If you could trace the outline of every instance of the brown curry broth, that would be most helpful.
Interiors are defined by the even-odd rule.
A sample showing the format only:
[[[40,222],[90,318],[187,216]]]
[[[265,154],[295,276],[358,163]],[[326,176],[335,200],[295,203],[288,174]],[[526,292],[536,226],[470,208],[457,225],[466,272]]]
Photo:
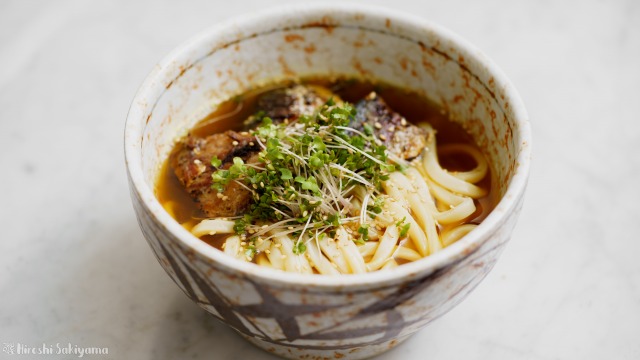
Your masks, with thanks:
[[[302,83],[327,87],[342,99],[352,103],[359,101],[372,91],[376,91],[387,103],[392,108],[412,123],[429,122],[437,131],[437,145],[460,143],[475,145],[470,135],[466,133],[460,125],[452,121],[432,102],[416,93],[408,92],[393,86],[353,80],[330,81],[313,79]],[[243,121],[256,112],[257,98],[265,92],[290,83],[256,89],[222,103],[218,108],[199,122],[191,131],[191,135],[203,137],[228,130],[246,130]],[[165,209],[180,223],[189,230],[205,217],[183,187],[173,172],[167,159],[162,166],[156,185],[156,196]],[[477,224],[484,219],[495,205],[495,185],[492,179],[492,166],[490,172],[476,185],[489,190],[488,196],[474,201],[477,209],[468,220],[461,222]],[[475,167],[475,161],[468,156],[460,154],[453,154],[445,156],[439,155],[439,161],[442,167],[451,171],[464,171]],[[202,240],[219,249],[227,236],[223,234],[211,236],[202,236]],[[440,227],[440,231],[459,224],[452,224]],[[177,145],[173,151],[177,151],[181,145]],[[222,119],[205,124],[217,118]]]

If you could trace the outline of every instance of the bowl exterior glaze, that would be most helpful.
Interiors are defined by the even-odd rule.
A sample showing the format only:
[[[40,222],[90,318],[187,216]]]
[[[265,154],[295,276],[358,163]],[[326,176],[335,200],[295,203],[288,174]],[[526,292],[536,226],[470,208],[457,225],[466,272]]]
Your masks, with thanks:
[[[312,359],[337,358],[361,359],[373,356],[393,347],[456,305],[474,289],[492,268],[509,238],[520,211],[528,174],[530,151],[530,134],[526,113],[516,92],[501,72],[481,53],[447,30],[411,16],[373,7],[305,5],[248,16],[213,27],[174,51],[152,71],[134,99],[125,129],[125,150],[131,194],[138,221],[144,235],[162,267],[190,299],[261,348],[284,357]],[[497,191],[501,199],[496,208],[479,227],[455,244],[427,258],[389,270],[367,274],[336,277],[289,274],[232,259],[191,235],[167,214],[154,196],[155,179],[175,140],[222,101],[255,87],[285,78],[296,78],[310,75],[333,76],[352,76],[389,82],[427,95],[469,131],[493,163]]]

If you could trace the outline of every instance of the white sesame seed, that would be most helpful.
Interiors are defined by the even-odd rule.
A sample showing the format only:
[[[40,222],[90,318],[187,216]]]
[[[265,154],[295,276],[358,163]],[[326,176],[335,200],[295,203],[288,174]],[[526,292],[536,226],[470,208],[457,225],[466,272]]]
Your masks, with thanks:
[[[387,138],[384,134],[380,134],[379,137],[382,141],[385,141]]]
[[[381,129],[382,127],[381,123],[377,122],[375,122],[374,127],[377,129]]]
[[[194,159],[193,162],[196,167],[199,174],[201,174],[206,171],[207,167],[203,164],[201,160],[197,159]]]
[[[402,118],[404,119],[401,119],[401,124],[402,126],[406,126],[407,124],[407,123],[406,119]]]
[[[237,146],[239,144],[237,140],[236,142],[235,139],[232,143],[233,146]]]
[[[249,143],[250,146],[254,146],[255,145],[254,142],[249,142]]]
[[[241,246],[246,246],[246,242],[241,242],[241,244],[240,242]]]

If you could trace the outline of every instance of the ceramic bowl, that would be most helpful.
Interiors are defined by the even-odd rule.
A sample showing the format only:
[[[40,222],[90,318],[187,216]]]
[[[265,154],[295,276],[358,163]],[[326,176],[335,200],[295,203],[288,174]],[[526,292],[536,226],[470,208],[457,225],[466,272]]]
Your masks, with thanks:
[[[126,123],[125,149],[131,196],[140,227],[162,267],[189,298],[259,347],[284,357],[309,359],[342,358],[359,359],[373,356],[394,347],[463,300],[490,271],[509,238],[521,208],[530,162],[530,132],[527,115],[519,96],[506,77],[486,56],[450,31],[420,18],[386,9],[364,6],[315,4],[289,7],[241,17],[212,27],[180,46],[154,68],[134,98]],[[221,102],[254,87],[281,79],[308,76],[352,76],[395,84],[426,95],[441,106],[475,138],[493,164],[500,200],[496,207],[478,227],[458,242],[429,257],[388,270],[358,275],[329,276],[286,273],[235,260],[191,235],[164,210],[154,195],[155,180],[176,139]]]

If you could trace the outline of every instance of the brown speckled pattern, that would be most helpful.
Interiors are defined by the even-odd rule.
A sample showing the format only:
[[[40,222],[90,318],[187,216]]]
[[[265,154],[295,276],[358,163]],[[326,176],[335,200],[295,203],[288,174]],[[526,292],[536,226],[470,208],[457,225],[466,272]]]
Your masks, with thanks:
[[[246,19],[213,30],[166,58],[148,78],[134,101],[127,123],[125,144],[133,204],[141,229],[160,264],[184,293],[203,308],[261,348],[284,357],[299,359],[358,359],[372,356],[392,348],[463,300],[491,270],[508,239],[521,208],[528,167],[528,122],[517,95],[500,73],[480,54],[443,30],[417,19],[380,10],[346,7],[336,8],[314,5]],[[175,139],[220,102],[253,86],[279,79],[310,74],[347,75],[384,80],[427,94],[444,108],[474,136],[494,164],[503,200],[482,225],[463,240],[429,259],[402,266],[385,274],[366,274],[362,281],[319,279],[318,275],[298,281],[272,270],[263,270],[252,264],[241,264],[194,238],[172,220],[153,197],[153,182]]]

